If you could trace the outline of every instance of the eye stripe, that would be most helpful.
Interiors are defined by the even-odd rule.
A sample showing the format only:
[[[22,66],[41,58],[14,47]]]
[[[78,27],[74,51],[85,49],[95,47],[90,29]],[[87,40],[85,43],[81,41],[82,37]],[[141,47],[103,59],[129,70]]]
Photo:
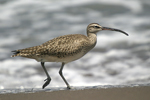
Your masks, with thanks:
[[[96,28],[101,28],[98,26],[93,26]]]

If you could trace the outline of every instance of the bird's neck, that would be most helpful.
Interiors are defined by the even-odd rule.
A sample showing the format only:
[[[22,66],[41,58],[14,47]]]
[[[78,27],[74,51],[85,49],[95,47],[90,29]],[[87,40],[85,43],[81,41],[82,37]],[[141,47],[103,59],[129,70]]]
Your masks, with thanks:
[[[87,33],[87,36],[90,41],[90,44],[94,45],[94,47],[97,41],[97,37],[96,33]]]

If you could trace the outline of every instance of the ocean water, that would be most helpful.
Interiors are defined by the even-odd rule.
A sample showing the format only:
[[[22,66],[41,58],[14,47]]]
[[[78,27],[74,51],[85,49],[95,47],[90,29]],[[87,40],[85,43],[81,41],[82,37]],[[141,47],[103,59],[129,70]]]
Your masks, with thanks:
[[[86,35],[86,29],[87,25],[94,22],[98,23],[103,26],[121,29],[129,34],[129,36],[125,36],[124,34],[116,32],[108,31],[102,31],[97,34],[97,44],[93,50],[80,59],[76,61],[71,62],[65,65],[63,72],[65,77],[71,86],[84,86],[107,85],[144,84],[150,83],[150,10],[150,1],[146,0],[81,0],[37,0],[4,0],[0,2],[0,70],[0,89],[19,88],[41,88],[44,83],[44,79],[46,79],[46,76],[39,62],[32,59],[28,59],[20,57],[11,58],[12,50],[19,49],[39,45],[55,37],[64,35],[69,34],[76,34],[78,33]],[[62,63],[49,62],[46,63],[46,67],[52,79],[51,83],[46,88],[57,87],[66,87],[58,72]]]

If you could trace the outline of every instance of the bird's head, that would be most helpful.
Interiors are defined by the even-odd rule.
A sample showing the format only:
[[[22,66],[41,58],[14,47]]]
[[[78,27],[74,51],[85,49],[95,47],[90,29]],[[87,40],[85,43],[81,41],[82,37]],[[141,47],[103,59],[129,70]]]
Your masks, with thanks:
[[[96,23],[92,23],[88,25],[87,28],[87,33],[95,33],[95,34],[100,31],[104,30],[117,31],[122,33],[128,36],[129,35],[125,32],[119,29],[112,28],[100,26],[100,25]]]

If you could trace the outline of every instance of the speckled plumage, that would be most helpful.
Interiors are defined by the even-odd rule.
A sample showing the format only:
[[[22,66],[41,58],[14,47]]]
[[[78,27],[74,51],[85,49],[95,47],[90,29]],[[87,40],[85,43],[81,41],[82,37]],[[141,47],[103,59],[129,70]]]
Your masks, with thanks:
[[[62,62],[62,65],[60,69],[59,73],[62,78],[67,86],[68,89],[72,88],[70,86],[64,77],[62,73],[63,68],[66,63],[76,60],[80,58],[86,54],[89,51],[96,45],[97,39],[96,33],[102,30],[108,30],[121,32],[125,34],[125,35],[129,35],[123,31],[119,30],[120,29],[115,29],[111,28],[103,27],[96,23],[92,23],[88,25],[87,30],[87,36],[80,34],[74,34],[61,36],[53,39],[46,42],[41,45],[27,48],[23,49],[21,49],[13,51],[14,53],[15,54],[11,56],[14,57],[19,56],[23,57],[30,58],[37,60],[39,62],[41,62],[41,66],[42,66],[47,76],[46,82],[44,83],[43,88],[44,88],[50,83],[51,79],[44,65],[44,62]]]
[[[69,62],[69,60],[75,60],[78,58],[72,59],[69,58],[72,57],[76,55],[76,54],[80,54],[82,58],[83,54],[84,55],[91,49],[95,46],[96,42],[96,40],[94,40],[94,43],[90,43],[90,41],[87,37],[87,36],[79,34],[72,34],[70,35],[66,35],[58,37],[46,42],[41,45],[27,48],[23,49],[17,50],[14,52],[19,52],[14,55],[11,56],[13,57],[17,56],[21,56],[23,57],[35,59],[40,62],[44,61],[45,62]],[[63,61],[64,58],[67,58],[68,56],[68,60],[65,60]],[[55,61],[53,60],[54,58],[58,60],[59,61]]]

